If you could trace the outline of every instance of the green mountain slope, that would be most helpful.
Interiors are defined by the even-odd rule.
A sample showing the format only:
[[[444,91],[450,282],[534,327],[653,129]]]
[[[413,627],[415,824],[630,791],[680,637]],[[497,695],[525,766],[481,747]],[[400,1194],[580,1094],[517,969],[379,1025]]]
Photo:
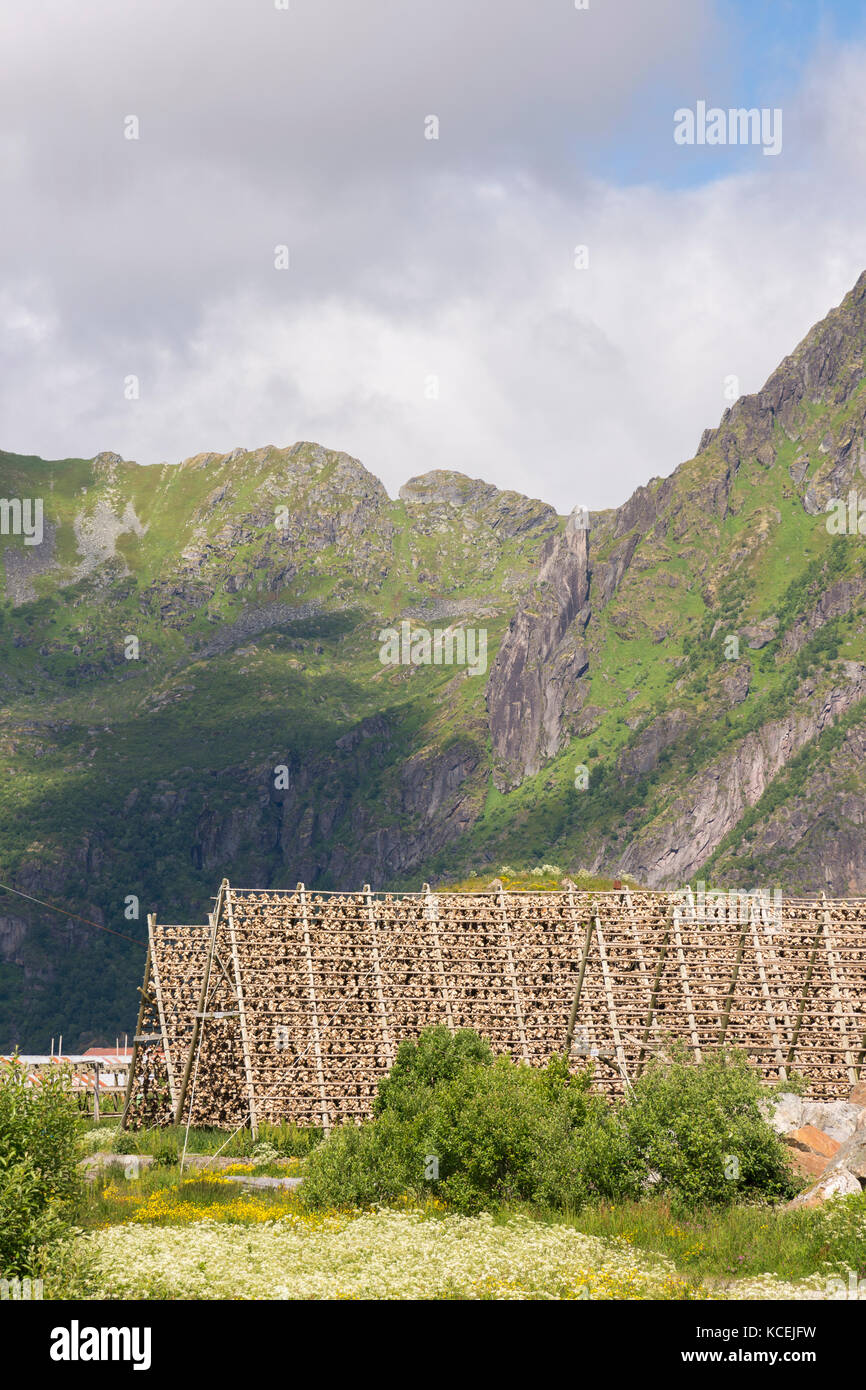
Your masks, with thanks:
[[[543,861],[669,885],[704,876],[729,885],[841,892],[866,890],[866,856],[859,833],[866,805],[862,751],[866,741],[866,536],[829,533],[826,504],[866,484],[866,274],[844,302],[813,330],[756,396],[740,399],[669,479],[651,481],[618,510],[565,520],[546,505],[446,471],[411,480],[394,502],[358,461],[312,444],[201,456],[151,469],[109,455],[52,462],[0,453],[0,496],[43,500],[43,542],[2,534],[0,629],[1,882],[141,940],[146,913],[199,922],[222,874],[244,885],[394,886]],[[0,1046],[42,1047],[61,1030],[68,1047],[131,1029],[143,952],[96,928],[0,892]],[[382,664],[383,632],[412,633],[423,657],[423,628],[485,636],[487,657],[473,674],[466,664]]]

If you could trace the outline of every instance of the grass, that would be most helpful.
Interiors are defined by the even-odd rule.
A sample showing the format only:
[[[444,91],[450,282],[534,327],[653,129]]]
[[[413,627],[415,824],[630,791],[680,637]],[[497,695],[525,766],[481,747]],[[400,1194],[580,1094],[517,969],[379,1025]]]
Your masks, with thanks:
[[[866,1275],[866,1194],[814,1209],[777,1210],[766,1206],[735,1206],[724,1209],[675,1210],[668,1201],[660,1199],[591,1208],[572,1218],[575,1228],[587,1234],[620,1240],[644,1251],[668,1256],[681,1273],[716,1279],[739,1279],[770,1274],[787,1281],[807,1278],[824,1269],[845,1272],[851,1268],[860,1276]]]
[[[663,1198],[593,1206],[574,1214],[505,1206],[476,1218],[457,1217],[432,1195],[422,1206],[410,1200],[372,1211],[306,1209],[302,1189],[249,1189],[231,1180],[231,1173],[286,1173],[285,1161],[262,1158],[215,1171],[181,1173],[176,1164],[154,1165],[133,1181],[109,1171],[88,1184],[75,1217],[77,1234],[49,1257],[49,1297],[242,1298],[274,1297],[501,1299],[820,1297],[831,1277],[866,1276],[866,1194],[837,1200],[817,1209],[788,1209],[761,1204],[688,1209]],[[270,1140],[306,1153],[319,1134],[288,1125],[269,1127]],[[160,1154],[183,1137],[167,1130],[122,1136],[135,1141],[138,1152]],[[190,1130],[190,1152],[213,1153],[226,1136],[221,1130]],[[110,1147],[99,1137],[113,1128],[107,1122],[86,1132],[87,1148]],[[299,1276],[296,1286],[287,1272],[290,1249]],[[251,1136],[243,1131],[232,1142],[249,1151]],[[244,1229],[251,1241],[239,1246]],[[427,1228],[438,1222],[440,1236]]]
[[[410,1208],[358,1212],[310,1213],[295,1209],[290,1200],[279,1220],[219,1218],[232,1204],[198,1203],[202,1216],[194,1223],[142,1218],[81,1233],[57,1252],[45,1273],[45,1297],[261,1299],[463,1299],[482,1300],[698,1298],[706,1296],[695,1280],[680,1277],[665,1257],[645,1257],[620,1243],[597,1240],[561,1223],[541,1223],[516,1212],[499,1221],[486,1214],[469,1218]]]
[[[596,1207],[571,1216],[506,1207],[471,1218],[450,1214],[434,1196],[421,1206],[409,1201],[370,1211],[308,1211],[299,1191],[242,1191],[223,1174],[179,1175],[177,1170],[154,1169],[137,1181],[102,1180],[90,1187],[78,1216],[78,1233],[48,1262],[48,1297],[263,1298],[614,1299],[683,1299],[821,1296],[830,1277],[866,1273],[866,1197],[841,1199],[822,1208],[790,1211],[757,1206],[684,1211],[661,1199]]]
[[[262,1163],[278,1158],[304,1157],[322,1139],[322,1130],[315,1127],[303,1127],[290,1123],[277,1125],[263,1124],[259,1126],[257,1140],[253,1140],[248,1130],[242,1129],[234,1134],[220,1128],[190,1128],[188,1138],[184,1127],[170,1127],[121,1132],[117,1129],[104,1148],[118,1154],[147,1155],[165,1159],[173,1154],[176,1158],[183,1150],[186,1139],[186,1153],[197,1155],[218,1154],[227,1157],[246,1157],[259,1155]],[[97,1133],[93,1141],[87,1141],[89,1151],[92,1142],[103,1147]]]
[[[129,1181],[109,1174],[88,1185],[76,1217],[78,1227],[84,1231],[104,1230],[122,1224],[144,1224],[150,1226],[183,1226],[204,1221],[250,1224],[271,1221],[301,1210],[296,1190],[279,1188],[249,1190],[234,1181],[225,1173],[202,1172],[182,1177],[177,1168],[151,1170],[139,1179]]]

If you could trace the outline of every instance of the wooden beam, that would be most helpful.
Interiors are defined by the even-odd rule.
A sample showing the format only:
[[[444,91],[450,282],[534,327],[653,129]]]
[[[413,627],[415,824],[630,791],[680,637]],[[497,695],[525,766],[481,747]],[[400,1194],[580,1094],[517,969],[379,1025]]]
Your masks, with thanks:
[[[660,948],[649,1005],[636,1065],[636,1075],[640,1074],[653,1022],[657,1004],[658,993],[667,955],[671,929],[668,925]]]
[[[763,955],[758,933],[754,902],[749,903],[749,924],[758,972],[762,995],[764,999],[771,1036],[776,1053],[777,1066],[784,1075],[785,1063],[781,1043],[765,969]]]
[[[455,1031],[449,985],[446,978],[441,942],[439,931],[438,899],[432,894],[429,883],[425,883],[422,890],[425,895],[424,915],[433,942],[435,959],[437,964],[445,1009],[448,1030],[453,1034]]]
[[[586,968],[592,936],[595,929],[595,924],[591,914],[587,926],[579,967],[578,978],[572,1004],[567,1030],[565,1044],[565,1053],[566,1061],[570,1060],[573,1037],[581,999]],[[577,934],[576,910],[571,891],[569,890],[569,900],[572,911],[572,920]]]
[[[302,882],[298,882],[297,891],[300,900],[303,928],[303,940],[307,970],[308,990],[315,1065],[320,1098],[322,1126],[326,1136],[331,1129],[324,1075],[314,971],[305,886]]]
[[[395,1049],[390,1027],[386,1002],[383,987],[376,915],[370,884],[365,884],[364,891],[367,901],[368,920],[370,925],[373,969],[380,1014],[380,1021],[385,1054],[389,1069],[393,1065],[395,1057]]]
[[[133,1090],[139,1050],[139,1038],[142,1033],[151,974],[151,954],[150,941],[148,941],[143,982],[140,992],[140,1003],[129,1067],[125,1100],[120,1123],[120,1129],[126,1129]]]
[[[648,972],[643,946],[635,918],[634,908],[629,888],[626,886],[623,892],[623,896],[627,909],[631,934],[635,944],[640,973],[646,979]]]
[[[702,1059],[699,1034],[696,1021],[680,928],[680,912],[678,907],[673,908],[673,937],[680,973],[683,996],[685,1004],[691,1039],[696,1061],[700,1063]]]
[[[723,1047],[726,1034],[742,961],[745,950],[745,946],[748,929],[748,925],[744,924],[739,935],[733,971],[723,1009],[718,1040],[718,1046]]]
[[[839,1022],[839,1027],[848,1078],[852,1087],[857,1081],[852,1050],[838,977],[835,944],[830,916],[824,893],[822,893],[822,928],[831,986],[831,997],[834,1003],[834,1012]]]
[[[245,1004],[236,932],[234,926],[233,909],[230,889],[227,889],[225,900],[232,962],[235,979],[235,996],[238,1009],[239,1025],[248,1101],[251,1134],[254,1140],[257,1136],[258,1128],[254,1081],[246,1020]]]
[[[171,1108],[173,1114],[176,1104],[176,1092],[173,1067],[164,1011],[158,964],[158,954],[155,941],[156,914],[148,914],[148,935],[150,947],[153,983],[159,1023],[162,1035]]]
[[[792,1037],[785,1063],[786,1071],[791,1067],[800,1033],[805,1010],[808,993],[815,967],[818,949],[822,932],[822,924],[819,915],[813,939],[807,970],[802,989]]]
[[[775,983],[775,996],[784,1033],[789,1040],[792,1030],[786,989],[784,983],[780,964],[773,938],[774,932],[769,923],[764,893],[761,891],[760,904],[760,913],[766,953],[769,960]],[[780,1079],[786,1079],[786,1067],[784,1062],[780,1069]]]
[[[505,897],[504,889],[500,881],[499,894],[499,904],[502,915],[502,923],[506,949],[508,970],[511,982],[519,1037],[524,1063],[529,1063],[529,1054],[525,1030],[525,1025],[513,955],[512,944]]]
[[[214,910],[209,916],[210,930],[209,946],[197,1010],[194,1017],[191,1035],[175,1113],[175,1125],[181,1125],[185,1102],[194,1060],[198,1047],[203,1016],[206,1010],[218,925],[229,880],[224,878],[220,886]]]
[[[625,1054],[620,1034],[604,939],[597,901],[594,908],[595,933],[599,948],[603,982],[614,1046],[614,1054],[625,1073]]]

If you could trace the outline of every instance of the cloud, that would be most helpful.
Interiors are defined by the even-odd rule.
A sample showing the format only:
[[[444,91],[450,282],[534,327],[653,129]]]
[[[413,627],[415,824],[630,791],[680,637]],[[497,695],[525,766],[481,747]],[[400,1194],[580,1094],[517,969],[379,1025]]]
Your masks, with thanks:
[[[84,0],[74,7],[46,0],[0,19],[0,41],[12,57],[0,96],[4,269],[0,276],[0,413],[4,448],[56,457],[113,449],[148,464],[201,451],[312,438],[360,457],[393,493],[410,474],[447,466],[551,500],[559,507],[616,505],[649,476],[669,473],[723,411],[723,379],[733,373],[750,392],[852,283],[863,266],[866,55],[855,47],[822,51],[785,114],[785,150],[779,160],[720,165],[712,183],[667,187],[655,175],[672,167],[672,111],[706,92],[709,55],[720,34],[711,9],[676,0],[576,11],[562,0],[409,6],[395,1],[293,0],[289,13],[237,3]],[[624,186],[599,171],[599,151],[623,148],[647,150],[647,179]],[[142,138],[123,140],[123,118],[138,115]],[[139,375],[141,400],[124,400],[123,379]],[[424,140],[424,117],[439,114],[440,140]],[[290,269],[274,269],[274,246],[290,246]],[[589,269],[574,268],[576,244],[589,246]]]

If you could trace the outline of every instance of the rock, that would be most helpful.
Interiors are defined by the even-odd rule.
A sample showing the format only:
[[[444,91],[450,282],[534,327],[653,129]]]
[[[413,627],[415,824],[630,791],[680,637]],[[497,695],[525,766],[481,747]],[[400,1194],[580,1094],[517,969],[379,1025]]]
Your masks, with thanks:
[[[789,1155],[789,1165],[796,1174],[804,1178],[815,1179],[823,1175],[828,1165],[827,1159],[816,1153],[802,1151],[798,1149],[791,1149]]]
[[[761,1100],[762,1107],[770,1123],[779,1135],[784,1135],[800,1127],[803,1123],[803,1111],[805,1102],[802,1097],[794,1093],[784,1092],[772,1100]]]
[[[690,720],[684,710],[675,708],[653,721],[637,739],[633,747],[626,748],[618,759],[617,770],[620,781],[624,782],[641,777],[654,770],[663,751],[674,744],[688,726]]]
[[[826,1159],[832,1158],[840,1148],[840,1143],[812,1125],[806,1125],[785,1135],[785,1143],[796,1149],[817,1155]]]
[[[588,666],[588,657],[580,639],[589,616],[585,607],[589,591],[588,534],[578,513],[572,513],[563,536],[548,542],[535,589],[513,618],[492,667],[487,689],[487,704],[493,748],[496,758],[496,783],[502,790],[518,785],[524,777],[538,771],[544,760],[557,752],[562,741],[564,708],[574,686]]]
[[[800,1124],[804,1126],[814,1126],[840,1144],[852,1136],[863,1121],[862,1108],[847,1101],[816,1102],[805,1100],[802,1107]]]
[[[757,623],[746,625],[740,629],[741,634],[746,640],[748,647],[754,650],[761,649],[773,640],[778,626],[778,618],[773,615]]]
[[[95,1180],[100,1171],[107,1169],[118,1168],[123,1170],[124,1177],[131,1180],[140,1178],[145,1171],[154,1163],[153,1155],[120,1154],[100,1151],[85,1158],[79,1165],[84,1171],[86,1180],[90,1182]]]
[[[731,673],[722,680],[721,684],[724,695],[728,704],[733,707],[743,702],[748,697],[753,669],[748,661],[743,660],[734,663]]]
[[[862,1183],[866,1184],[866,1123],[862,1123],[858,1129],[841,1145],[830,1166],[832,1169],[846,1170]]]
[[[861,1187],[856,1177],[845,1168],[840,1167],[827,1170],[818,1182],[787,1204],[788,1209],[817,1206],[833,1197],[860,1194]]]
[[[851,1137],[863,1121],[862,1108],[848,1100],[819,1102],[784,1091],[771,1101],[762,1102],[764,1113],[778,1134],[786,1136],[805,1127],[812,1127],[840,1144]]]
[[[536,532],[551,534],[556,526],[556,513],[550,505],[509,490],[502,490],[480,479],[474,479],[454,470],[435,470],[409,479],[400,489],[398,496],[410,511],[413,525],[427,532],[453,528],[455,510],[470,514],[482,521],[501,537],[516,537]]]
[[[651,822],[632,837],[615,869],[650,887],[678,886],[694,877],[747,807],[755,804],[778,773],[805,744],[809,743],[866,695],[866,665],[844,661],[832,689],[820,693],[805,681],[799,696],[781,719],[768,721],[718,757],[687,782],[685,789],[666,806],[664,815]]]
[[[848,1100],[851,1105],[866,1109],[866,1081],[861,1081],[850,1090]]]

